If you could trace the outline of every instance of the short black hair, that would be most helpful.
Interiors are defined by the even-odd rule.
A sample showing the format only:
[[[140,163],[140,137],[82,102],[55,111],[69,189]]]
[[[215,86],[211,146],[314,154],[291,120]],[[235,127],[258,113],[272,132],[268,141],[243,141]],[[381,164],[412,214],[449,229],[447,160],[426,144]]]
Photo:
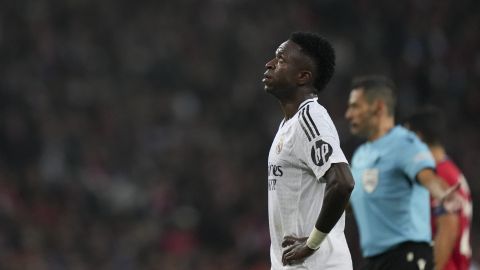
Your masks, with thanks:
[[[424,142],[430,145],[442,144],[444,137],[446,129],[446,123],[445,118],[441,110],[434,106],[429,105],[421,108],[416,111],[412,114],[406,119],[405,123],[408,127],[412,131],[420,133]]]
[[[326,39],[315,33],[305,32],[292,32],[289,39],[301,47],[303,53],[313,60],[315,67],[314,82],[313,84],[317,91],[318,92],[322,91],[333,76],[335,69],[335,52],[331,44]]]
[[[385,103],[387,107],[389,115],[394,115],[396,102],[396,94],[395,96],[396,87],[393,81],[386,77],[382,75],[369,75],[367,76],[362,76],[356,77],[352,80],[351,89],[362,89],[367,100],[370,103],[377,99],[382,99]]]

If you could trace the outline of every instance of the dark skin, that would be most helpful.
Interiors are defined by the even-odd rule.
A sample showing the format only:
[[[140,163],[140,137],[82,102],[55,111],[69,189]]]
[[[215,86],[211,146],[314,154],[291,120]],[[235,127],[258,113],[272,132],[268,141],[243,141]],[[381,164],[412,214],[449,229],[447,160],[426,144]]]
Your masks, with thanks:
[[[302,51],[300,46],[292,41],[288,40],[280,45],[276,52],[275,58],[269,61],[266,65],[266,71],[263,80],[265,91],[275,96],[279,101],[282,109],[287,120],[295,115],[300,104],[304,101],[315,96],[316,90],[313,85],[316,70],[312,60],[306,55]],[[334,163],[326,173],[324,177],[326,181],[326,189],[322,208],[316,222],[315,227],[322,232],[329,233],[335,225],[342,215],[347,205],[354,186],[354,181],[348,164],[344,163]],[[316,251],[307,246],[306,241],[308,237],[297,237],[289,235],[284,237],[281,247],[286,248],[283,253],[282,262],[285,265],[292,265],[300,263]]]

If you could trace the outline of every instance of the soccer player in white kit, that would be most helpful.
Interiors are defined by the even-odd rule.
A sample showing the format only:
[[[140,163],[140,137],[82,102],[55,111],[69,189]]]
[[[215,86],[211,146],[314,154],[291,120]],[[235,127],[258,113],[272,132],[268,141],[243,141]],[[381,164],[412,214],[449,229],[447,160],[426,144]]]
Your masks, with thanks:
[[[270,253],[272,270],[285,269],[334,269],[339,270],[352,269],[351,257],[344,235],[345,216],[344,211],[354,186],[354,182],[346,159],[341,149],[337,131],[330,117],[324,107],[320,105],[316,94],[323,89],[333,75],[335,62],[334,50],[328,41],[313,33],[296,32],[291,34],[290,38],[279,46],[273,59],[267,63],[263,80],[265,91],[276,97],[279,101],[285,116],[273,141],[268,158],[268,203],[271,244]]]

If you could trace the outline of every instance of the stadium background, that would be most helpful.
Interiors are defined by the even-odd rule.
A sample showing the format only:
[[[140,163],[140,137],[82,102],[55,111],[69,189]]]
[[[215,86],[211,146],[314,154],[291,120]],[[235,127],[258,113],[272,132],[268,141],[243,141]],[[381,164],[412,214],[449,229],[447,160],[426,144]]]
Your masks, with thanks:
[[[480,2],[475,0],[345,1],[202,0],[152,1],[37,0],[33,1],[3,1],[0,5],[0,269],[268,269],[268,241],[266,160],[271,141],[282,115],[276,100],[262,91],[261,79],[266,61],[272,57],[275,49],[294,30],[318,31],[332,41],[337,52],[337,73],[320,98],[337,125],[344,150],[349,158],[360,141],[351,137],[344,117],[351,76],[375,72],[390,75],[399,85],[398,119],[402,118],[418,106],[427,103],[441,106],[448,116],[449,129],[447,148],[464,172],[473,192],[475,214],[479,208],[480,140]],[[348,220],[347,234],[356,266],[360,264],[356,230],[350,213]],[[474,218],[472,233],[475,260],[480,261],[479,218]]]

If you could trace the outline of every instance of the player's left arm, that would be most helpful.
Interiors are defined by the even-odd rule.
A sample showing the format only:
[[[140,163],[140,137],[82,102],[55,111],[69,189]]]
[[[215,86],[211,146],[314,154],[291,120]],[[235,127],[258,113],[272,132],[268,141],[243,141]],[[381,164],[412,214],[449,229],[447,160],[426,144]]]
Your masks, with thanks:
[[[441,205],[435,206],[432,211],[434,216],[433,221],[436,225],[436,231],[434,237],[434,255],[435,269],[442,270],[446,267],[451,257],[456,244],[461,235],[460,224],[460,213],[446,213]],[[452,175],[443,169],[442,171],[437,171],[437,173],[448,186],[454,186],[459,183],[458,178]]]
[[[447,213],[442,215],[436,216],[435,221],[437,229],[436,233],[434,237],[434,255],[435,269],[440,270],[444,269],[445,266],[449,260],[458,238],[460,234],[460,229],[459,231],[460,224],[459,215],[455,213]]]
[[[326,187],[323,205],[315,225],[309,237],[298,238],[291,236],[286,236],[282,244],[283,247],[288,247],[283,253],[282,259],[283,265],[290,265],[309,256],[315,252],[341,217],[347,206],[349,201],[350,195],[353,190],[355,183],[348,164],[344,163],[332,163],[330,167],[325,174],[326,183]]]
[[[326,186],[324,199],[322,209],[316,222],[315,229],[323,233],[328,234],[338,221],[348,205],[349,199],[354,187],[355,183],[348,164],[344,163],[333,163],[330,168],[326,173],[324,177],[326,180]],[[289,241],[284,241],[285,245],[291,244],[291,242],[295,238],[289,238]]]
[[[322,209],[317,220],[315,228],[322,232],[329,233],[340,218],[348,204],[351,193],[353,191],[355,183],[348,164],[344,163],[333,163],[330,168],[325,174],[326,184],[325,196],[324,199]]]

